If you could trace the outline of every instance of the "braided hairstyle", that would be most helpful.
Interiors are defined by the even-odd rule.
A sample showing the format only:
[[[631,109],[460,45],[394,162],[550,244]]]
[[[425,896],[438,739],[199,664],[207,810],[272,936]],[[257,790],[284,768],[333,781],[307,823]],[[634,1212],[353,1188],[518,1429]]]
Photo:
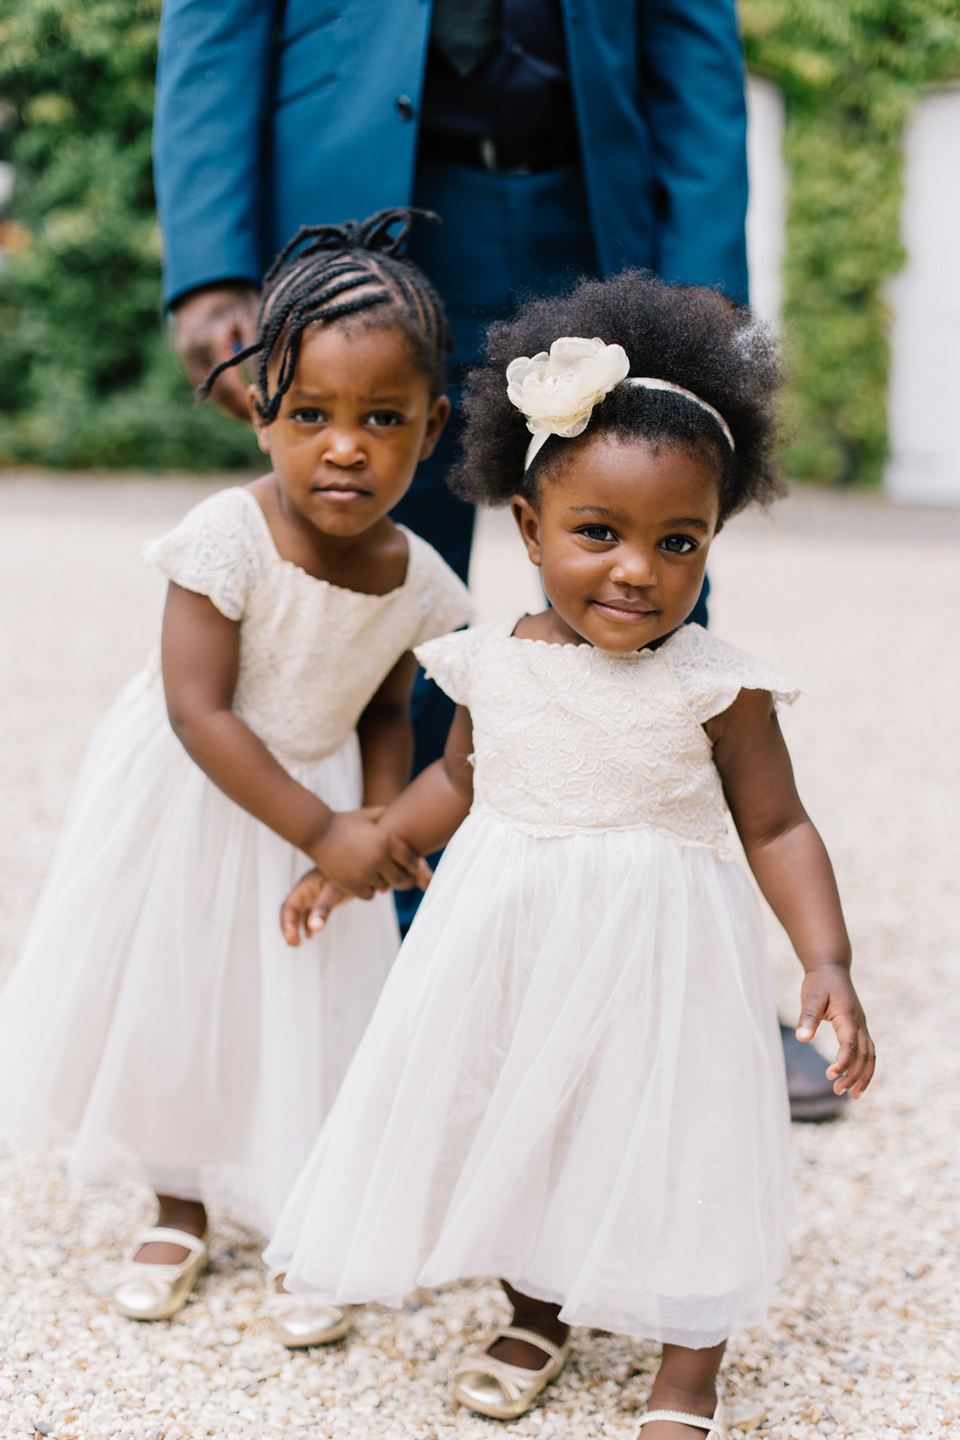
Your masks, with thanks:
[[[490,327],[484,361],[468,375],[463,406],[466,418],[461,459],[449,481],[457,493],[476,504],[503,505],[517,492],[536,505],[539,485],[560,476],[579,448],[601,433],[626,442],[641,440],[655,449],[674,444],[702,456],[715,466],[718,479],[721,522],[751,502],[767,503],[785,491],[774,457],[777,428],[776,405],[781,377],[776,341],[763,323],[713,289],[667,284],[648,271],[626,270],[607,280],[582,280],[566,294],[528,302],[510,319]],[[675,392],[619,384],[597,404],[584,433],[574,438],[549,437],[527,471],[523,463],[530,436],[524,416],[508,399],[505,370],[512,359],[546,351],[559,336],[593,337],[623,346],[630,363],[630,375],[658,377],[692,392],[721,412],[737,445],[732,451],[714,417]]]
[[[197,391],[199,400],[206,399],[220,373],[258,355],[257,379],[260,396],[254,403],[261,420],[267,425],[276,419],[283,397],[293,382],[304,334],[312,324],[330,324],[360,316],[359,323],[372,328],[400,329],[409,342],[415,364],[431,382],[431,400],[442,393],[445,382],[445,356],[454,346],[441,299],[421,270],[401,252],[415,217],[439,224],[439,217],[428,211],[399,207],[381,210],[362,222],[349,221],[341,225],[303,226],[283,248],[264,277],[255,341],[212,369]],[[269,369],[276,351],[280,356],[275,389],[270,394]]]

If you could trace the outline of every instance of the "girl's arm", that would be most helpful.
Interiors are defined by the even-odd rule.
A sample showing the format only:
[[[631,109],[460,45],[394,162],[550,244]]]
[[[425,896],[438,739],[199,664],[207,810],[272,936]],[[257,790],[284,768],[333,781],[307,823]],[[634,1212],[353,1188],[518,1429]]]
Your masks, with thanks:
[[[821,1020],[832,1023],[840,1046],[836,1059],[826,1072],[838,1094],[848,1091],[858,1098],[868,1086],[875,1067],[875,1053],[861,1006],[850,977],[851,951],[832,866],[823,844],[797,795],[792,768],[769,692],[743,689],[730,708],[705,724],[726,797],[748,861],[761,890],[788,935],[806,973],[801,992],[802,1012],[796,1035],[805,1042],[812,1039]]]
[[[473,754],[471,714],[462,706],[457,706],[442,758],[422,771],[397,799],[388,805],[378,822],[379,826],[419,855],[425,855],[442,847],[449,841],[468,813],[473,800],[473,769],[469,757]]]
[[[418,664],[412,653],[407,651],[400,659],[367,705],[357,725],[363,764],[364,805],[370,807],[385,806],[398,796],[409,780],[413,757],[413,730],[410,714],[410,702]]]
[[[422,856],[445,845],[468,814],[473,796],[473,770],[468,758],[472,752],[472,728],[469,711],[458,706],[447,740],[443,757],[425,770],[386,809],[377,823],[391,834],[391,843],[409,847]],[[280,920],[281,928],[288,945],[298,946],[302,934],[308,936],[322,929],[338,899],[317,869],[302,876],[282,904]],[[430,877],[428,872],[417,881],[424,886]]]
[[[170,582],[164,613],[161,646],[164,689],[171,726],[192,759],[225,794],[290,843],[303,850],[327,877],[345,890],[368,899],[379,887],[416,879],[418,858],[398,841],[390,842],[368,816],[334,813],[320,799],[290,776],[253,732],[231,710],[239,663],[239,624],[225,617],[208,598]]]

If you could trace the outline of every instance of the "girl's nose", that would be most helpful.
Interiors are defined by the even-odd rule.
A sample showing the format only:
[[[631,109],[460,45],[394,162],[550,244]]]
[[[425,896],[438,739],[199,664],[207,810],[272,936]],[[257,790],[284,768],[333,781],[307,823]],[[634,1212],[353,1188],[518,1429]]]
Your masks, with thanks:
[[[617,584],[636,587],[648,586],[656,582],[656,566],[655,557],[644,550],[630,550],[619,553],[610,572],[610,579]]]
[[[324,460],[341,468],[349,467],[364,463],[366,458],[360,435],[352,429],[334,430],[328,433],[324,456]]]

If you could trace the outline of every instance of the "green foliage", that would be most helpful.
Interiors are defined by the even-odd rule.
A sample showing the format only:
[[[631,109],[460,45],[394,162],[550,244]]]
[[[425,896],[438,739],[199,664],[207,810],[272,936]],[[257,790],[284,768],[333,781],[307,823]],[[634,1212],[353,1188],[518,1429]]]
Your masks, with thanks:
[[[0,462],[199,469],[251,464],[257,454],[248,435],[209,406],[197,410],[165,336],[159,312],[160,248],[150,173],[150,133],[159,0],[0,0],[0,97],[12,107],[12,124],[3,149],[18,171],[13,210],[0,250]],[[749,66],[779,84],[786,101],[786,149],[791,178],[784,324],[790,338],[794,440],[786,459],[792,474],[831,481],[878,480],[885,457],[888,319],[882,292],[904,260],[899,239],[903,126],[921,89],[960,70],[960,15],[955,0],[741,0]]]
[[[0,0],[0,95],[12,108],[13,125],[4,150],[16,168],[16,186],[0,279],[0,462],[76,466],[207,469],[251,464],[256,453],[250,436],[211,407],[194,408],[190,389],[166,337],[160,311],[160,242],[152,190],[150,144],[159,0]]]
[[[748,67],[774,81],[784,94],[786,113],[785,151],[790,177],[784,317],[791,374],[791,422],[796,436],[786,456],[788,469],[798,477],[845,483],[879,481],[887,454],[886,400],[889,359],[889,319],[883,289],[904,263],[900,227],[903,180],[902,138],[905,123],[924,87],[955,75],[960,69],[960,11],[951,0],[741,0]]]

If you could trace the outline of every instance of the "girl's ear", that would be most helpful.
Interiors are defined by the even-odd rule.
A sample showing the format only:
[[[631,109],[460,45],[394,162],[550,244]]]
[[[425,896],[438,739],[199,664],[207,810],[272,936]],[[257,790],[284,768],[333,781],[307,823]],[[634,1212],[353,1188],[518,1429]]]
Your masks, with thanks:
[[[250,406],[251,419],[256,434],[259,446],[264,453],[269,453],[270,449],[269,438],[269,427],[260,418],[257,408],[257,404],[261,399],[260,391],[258,386],[252,384],[247,387],[247,395]]]
[[[449,399],[446,395],[441,395],[433,404],[429,413],[421,451],[419,457],[420,461],[427,459],[433,451],[450,415],[451,407]]]
[[[512,512],[527,550],[530,561],[539,568],[541,562],[540,536],[539,531],[540,525],[538,513],[527,499],[519,494],[515,494],[510,501]]]

